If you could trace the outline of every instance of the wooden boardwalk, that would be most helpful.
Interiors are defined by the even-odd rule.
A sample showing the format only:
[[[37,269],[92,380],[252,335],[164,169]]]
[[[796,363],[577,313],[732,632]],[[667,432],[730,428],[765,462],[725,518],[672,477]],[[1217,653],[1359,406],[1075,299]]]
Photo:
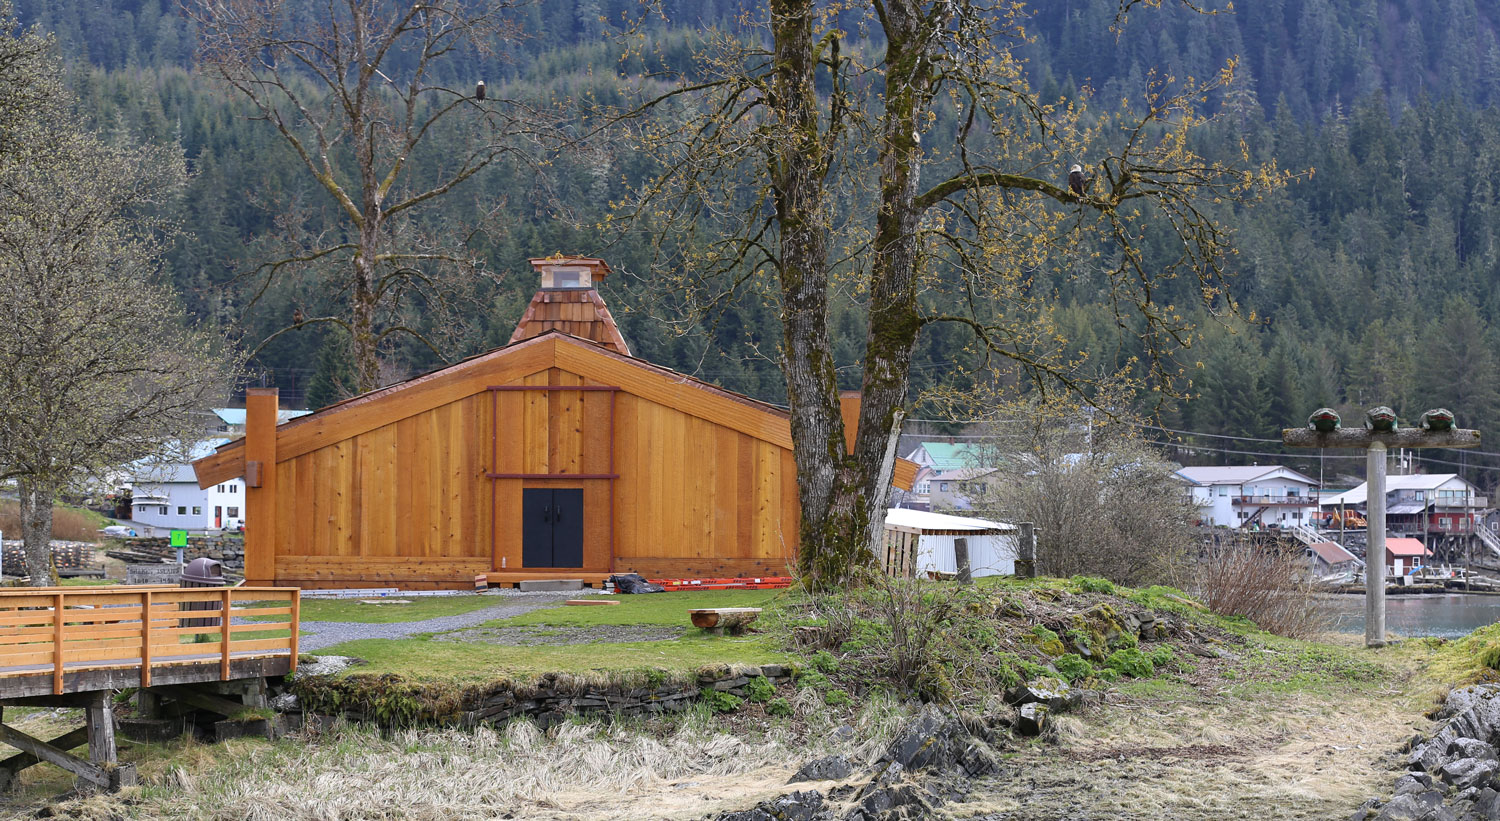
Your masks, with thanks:
[[[133,774],[116,765],[112,705],[114,690],[133,687],[172,698],[193,696],[180,686],[253,680],[288,674],[297,668],[300,597],[297,588],[200,588],[111,586],[91,588],[33,588],[0,590],[0,707],[24,705],[84,707],[87,726],[44,743],[0,722],[0,741],[23,751],[0,762],[0,789],[23,768],[44,761],[73,771],[82,781],[106,789],[132,782]],[[89,745],[88,761],[67,753],[86,739]]]

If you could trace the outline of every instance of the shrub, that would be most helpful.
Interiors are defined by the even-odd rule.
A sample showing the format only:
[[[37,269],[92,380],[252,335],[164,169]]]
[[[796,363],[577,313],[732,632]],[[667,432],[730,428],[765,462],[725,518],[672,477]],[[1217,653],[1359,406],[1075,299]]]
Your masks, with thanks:
[[[745,687],[747,700],[758,703],[764,703],[769,701],[774,697],[775,691],[771,681],[764,677],[753,677]]]
[[[1159,669],[1176,666],[1176,657],[1172,647],[1164,644],[1158,646],[1150,651],[1147,656],[1154,668]]]
[[[808,670],[804,671],[799,671],[796,680],[799,686],[820,689],[826,688],[830,683],[829,678],[825,675],[814,670]]]
[[[837,659],[832,656],[829,652],[823,650],[819,650],[811,657],[810,662],[811,666],[820,673],[829,674],[837,672],[839,665]]]
[[[766,713],[773,716],[784,717],[789,716],[793,713],[793,709],[788,700],[782,697],[778,697],[773,699],[766,704]]]
[[[1143,678],[1152,676],[1154,672],[1153,661],[1138,649],[1132,648],[1126,648],[1112,653],[1106,662],[1107,666],[1122,675],[1137,678]]]
[[[1075,588],[1081,592],[1108,594],[1115,594],[1115,585],[1107,579],[1078,575],[1074,575],[1070,581]]]
[[[842,690],[832,689],[825,693],[823,697],[826,705],[835,707],[849,705],[852,700],[848,693]]]
[[[1193,570],[1204,603],[1213,611],[1223,616],[1240,616],[1252,621],[1263,630],[1290,638],[1306,638],[1326,628],[1327,612],[1318,605],[1305,556],[1301,548],[1283,548],[1241,543],[1230,543],[1213,548],[1200,558]]]
[[[1054,660],[1054,664],[1059,674],[1069,681],[1075,681],[1087,678],[1093,674],[1093,665],[1078,655],[1070,653],[1061,656]]]
[[[734,712],[743,704],[744,700],[726,691],[722,691],[711,688],[703,688],[701,692],[701,700],[708,709],[715,713],[725,713]]]

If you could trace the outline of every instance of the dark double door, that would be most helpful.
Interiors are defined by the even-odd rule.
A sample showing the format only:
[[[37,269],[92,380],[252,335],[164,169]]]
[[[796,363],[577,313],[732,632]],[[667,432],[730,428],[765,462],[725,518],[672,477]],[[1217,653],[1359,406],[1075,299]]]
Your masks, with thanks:
[[[524,488],[522,492],[522,511],[523,535],[522,565],[529,568],[581,568],[583,564],[583,490],[579,488]]]

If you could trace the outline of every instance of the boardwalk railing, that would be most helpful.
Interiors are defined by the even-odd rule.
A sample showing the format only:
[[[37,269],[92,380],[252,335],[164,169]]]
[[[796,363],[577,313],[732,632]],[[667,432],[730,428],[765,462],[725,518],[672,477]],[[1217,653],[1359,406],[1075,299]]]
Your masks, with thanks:
[[[219,664],[219,679],[229,680],[232,659],[287,655],[294,670],[298,653],[299,590],[295,588],[185,588],[153,586],[145,587],[51,588],[0,590],[0,677],[52,673],[54,694],[64,693],[64,673],[103,668],[140,668],[140,686],[150,686],[153,668],[179,664]],[[227,628],[221,623],[226,612],[231,616]]]

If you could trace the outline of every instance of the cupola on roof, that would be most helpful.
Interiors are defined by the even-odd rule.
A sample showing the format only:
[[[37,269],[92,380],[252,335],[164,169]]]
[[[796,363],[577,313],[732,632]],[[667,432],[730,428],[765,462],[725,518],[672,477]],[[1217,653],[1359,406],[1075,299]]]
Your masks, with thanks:
[[[601,296],[594,287],[598,280],[613,272],[603,259],[558,255],[528,260],[540,276],[540,288],[528,306],[510,340],[513,344],[554,330],[599,343],[612,350],[628,356],[630,351],[616,323]]]

